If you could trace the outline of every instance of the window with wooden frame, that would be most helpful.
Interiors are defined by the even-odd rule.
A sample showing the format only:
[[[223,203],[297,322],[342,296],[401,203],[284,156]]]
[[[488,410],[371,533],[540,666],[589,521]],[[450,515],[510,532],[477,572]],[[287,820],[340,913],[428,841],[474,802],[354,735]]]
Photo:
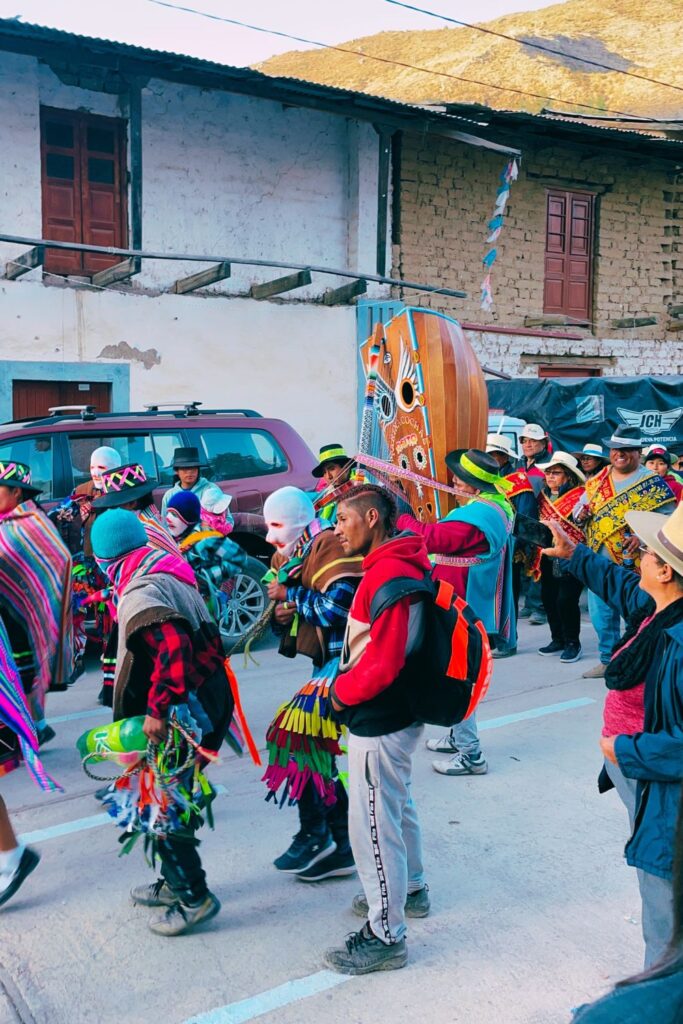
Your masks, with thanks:
[[[547,196],[546,233],[544,279],[544,313],[563,314],[576,320],[591,321],[594,235],[595,195],[587,193],[555,190],[549,190]]]
[[[43,238],[61,241],[71,241],[102,246],[127,247],[128,238],[126,193],[127,187],[125,121],[118,119],[44,107],[41,111],[41,157]],[[45,255],[45,270],[60,274],[91,275],[118,262],[120,258],[74,251],[47,249]]]

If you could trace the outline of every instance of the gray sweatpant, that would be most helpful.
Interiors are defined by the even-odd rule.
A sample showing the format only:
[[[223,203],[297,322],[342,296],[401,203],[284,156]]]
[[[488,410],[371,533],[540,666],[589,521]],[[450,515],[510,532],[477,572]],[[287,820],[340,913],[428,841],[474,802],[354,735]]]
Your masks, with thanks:
[[[368,921],[373,932],[384,944],[399,942],[406,932],[404,908],[407,894],[425,887],[421,833],[416,810],[411,795],[411,779],[412,757],[424,730],[423,725],[413,725],[405,729],[383,736],[366,737],[349,734],[348,743],[349,785],[349,835],[356,865],[369,907]]]
[[[645,946],[645,968],[651,966],[664,952],[673,934],[673,894],[672,881],[660,877],[640,869],[636,868],[642,904],[642,929]],[[624,775],[618,766],[605,759],[605,768],[627,810],[632,831],[635,815],[637,781]]]

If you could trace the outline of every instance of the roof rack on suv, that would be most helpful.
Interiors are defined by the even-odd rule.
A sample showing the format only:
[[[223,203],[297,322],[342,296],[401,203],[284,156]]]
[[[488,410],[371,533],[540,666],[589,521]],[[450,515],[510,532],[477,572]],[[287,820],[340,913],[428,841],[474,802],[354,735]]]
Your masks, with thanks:
[[[92,420],[96,419],[96,410],[94,405],[62,405],[48,408],[48,412],[52,417],[60,416],[74,412],[78,412],[83,420]]]
[[[149,404],[145,404],[144,408],[147,412],[156,413],[160,410],[168,408],[172,409],[180,407],[184,410],[186,416],[194,416],[199,415],[200,411],[198,407],[202,405],[203,401],[193,401],[191,402],[168,402]]]

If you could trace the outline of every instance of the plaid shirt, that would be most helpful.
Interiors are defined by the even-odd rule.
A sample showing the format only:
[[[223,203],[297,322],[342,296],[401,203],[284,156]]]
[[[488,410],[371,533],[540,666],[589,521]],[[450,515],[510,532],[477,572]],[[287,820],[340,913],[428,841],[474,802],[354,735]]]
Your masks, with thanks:
[[[206,644],[194,646],[188,630],[173,620],[140,629],[136,634],[136,642],[139,652],[151,662],[150,685],[147,700],[147,714],[158,719],[165,719],[170,705],[184,703],[190,691],[195,691],[220,668],[225,658],[218,633]]]
[[[340,579],[330,585],[324,593],[300,586],[287,588],[287,600],[295,605],[297,613],[309,624],[327,630],[327,651],[332,658],[341,654],[348,615],[358,582],[350,579]]]

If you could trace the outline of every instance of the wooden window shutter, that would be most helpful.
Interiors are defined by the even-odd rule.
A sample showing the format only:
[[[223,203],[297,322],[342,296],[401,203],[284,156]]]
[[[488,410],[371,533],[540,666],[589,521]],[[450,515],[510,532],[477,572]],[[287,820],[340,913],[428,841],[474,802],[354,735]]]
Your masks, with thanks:
[[[43,237],[106,246],[127,247],[126,171],[126,147],[124,121],[117,119],[43,108],[41,114],[42,191],[43,199]],[[47,250],[44,269],[54,273],[91,275],[118,262],[121,258],[62,250]]]
[[[591,320],[594,216],[595,197],[591,194],[560,191],[550,191],[547,195],[544,295],[544,312],[563,314],[578,320]]]
[[[42,210],[43,228],[43,237],[60,241],[82,241],[80,161],[79,146],[78,115],[67,112],[43,108],[41,115]],[[45,270],[63,274],[78,274],[82,272],[82,257],[81,253],[62,250],[46,250],[44,264]]]

